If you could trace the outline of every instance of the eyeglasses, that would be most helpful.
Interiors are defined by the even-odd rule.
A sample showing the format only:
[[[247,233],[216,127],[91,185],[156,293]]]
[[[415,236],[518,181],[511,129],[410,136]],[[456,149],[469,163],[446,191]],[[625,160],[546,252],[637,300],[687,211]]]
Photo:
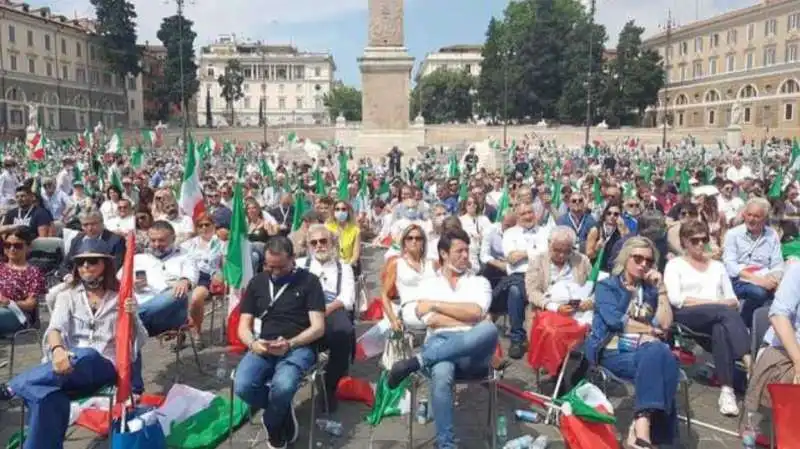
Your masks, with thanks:
[[[620,216],[620,212],[616,211],[611,211],[606,214],[613,217],[618,217]]]
[[[325,245],[329,244],[328,243],[328,239],[326,238],[323,238],[321,239],[310,240],[309,242],[310,246]]]
[[[25,244],[21,242],[14,242],[12,243],[8,242],[4,242],[4,248],[9,249],[21,250],[24,248]]]
[[[198,229],[203,229],[212,227],[213,225],[213,224],[209,222],[206,222],[197,224]]]
[[[711,241],[710,240],[709,236],[706,236],[702,237],[695,237],[689,238],[689,240],[692,245],[698,245],[703,244],[703,245],[707,244]]]
[[[635,264],[640,265],[650,266],[654,263],[654,259],[646,256],[635,254],[631,256],[631,257]]]
[[[333,210],[338,211],[348,212],[348,209],[346,208],[336,208]]]
[[[633,209],[634,208],[639,208],[640,206],[640,204],[638,203],[630,203],[625,205],[627,206],[625,207]]]
[[[86,266],[94,266],[100,264],[102,261],[102,259],[97,257],[90,257],[88,258],[84,258],[79,260],[77,264],[79,267]]]
[[[585,202],[583,198],[572,198],[570,203],[577,204]]]
[[[416,235],[408,235],[410,236],[406,236],[405,240],[408,241],[416,241],[420,242],[423,241],[424,238],[422,236]]]

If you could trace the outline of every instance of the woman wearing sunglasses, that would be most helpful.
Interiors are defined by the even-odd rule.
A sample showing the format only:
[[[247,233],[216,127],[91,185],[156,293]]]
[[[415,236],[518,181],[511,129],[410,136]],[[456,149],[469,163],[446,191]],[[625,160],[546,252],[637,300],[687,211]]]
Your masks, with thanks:
[[[119,311],[118,284],[110,248],[102,240],[83,240],[74,257],[73,279],[68,288],[60,293],[44,338],[45,362],[16,376],[6,385],[0,384],[0,400],[9,400],[17,396],[25,402],[30,411],[29,429],[22,449],[62,449],[69,421],[70,395],[87,396],[116,382],[116,328]],[[147,338],[147,333],[136,313],[136,301],[129,297],[125,303],[124,313],[130,314],[133,333],[132,394],[140,394],[144,387],[141,374],[140,348]]]
[[[619,378],[632,382],[635,388],[634,419],[625,442],[627,447],[635,449],[652,448],[654,444],[671,444],[677,432],[677,417],[675,397],[679,381],[679,365],[670,348],[663,340],[672,323],[672,312],[660,274],[654,267],[659,256],[654,244],[647,238],[637,236],[627,239],[615,261],[612,276],[598,283],[595,295],[595,311],[591,332],[586,345],[586,357],[591,364],[597,365]]]
[[[28,264],[27,259],[32,235],[29,232],[20,228],[5,235],[2,246],[7,262],[0,264],[0,336],[6,336],[35,323],[38,298],[45,293],[45,280],[43,274],[38,268]]]
[[[711,349],[714,359],[716,377],[722,386],[718,403],[720,414],[728,416],[738,416],[739,410],[733,387],[733,378],[736,360],[742,359],[746,365],[750,365],[749,347],[750,341],[747,329],[738,311],[739,303],[723,263],[709,258],[704,248],[709,244],[710,236],[708,225],[696,219],[680,226],[680,239],[685,252],[683,256],[671,259],[665,268],[664,279],[670,302],[675,309],[674,314],[675,321],[695,332],[711,335]]]
[[[628,230],[621,216],[622,212],[622,206],[620,202],[616,201],[612,201],[607,204],[602,212],[601,219],[589,232],[587,238],[586,255],[593,264],[597,258],[601,257],[601,267],[607,267],[610,255],[615,244],[623,237],[628,234]]]

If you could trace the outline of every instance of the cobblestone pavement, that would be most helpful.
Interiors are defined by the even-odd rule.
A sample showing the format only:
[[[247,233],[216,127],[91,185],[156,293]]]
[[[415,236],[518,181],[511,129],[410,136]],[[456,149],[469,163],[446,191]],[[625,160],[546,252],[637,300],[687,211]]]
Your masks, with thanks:
[[[369,410],[365,405],[353,403],[341,403],[338,412],[330,418],[342,422],[346,433],[340,437],[332,437],[317,431],[315,448],[358,449],[372,448],[381,449],[404,448],[408,430],[406,418],[388,418],[374,429],[363,421]],[[480,385],[457,389],[455,421],[461,449],[484,447],[481,434],[486,428],[488,391]],[[174,354],[155,340],[151,340],[144,351],[144,376],[147,392],[164,394],[174,382],[177,371]],[[190,349],[184,350],[181,357],[184,362],[181,371],[184,382],[196,387],[228,395],[229,385],[216,379],[214,374],[223,346],[216,344],[200,352],[200,361],[207,374],[201,374],[192,360]],[[698,381],[691,384],[690,395],[690,408],[695,419],[730,430],[736,429],[737,419],[722,417],[717,410],[718,389],[707,386]],[[737,448],[742,446],[734,437],[694,425],[690,434],[682,422],[680,442],[672,447],[706,449]],[[509,437],[544,434],[551,438],[550,449],[557,449],[565,447],[556,428],[541,424],[520,424],[509,418]],[[260,424],[246,424],[235,432],[230,443],[226,442],[220,446],[236,448],[266,447]],[[623,434],[630,424],[632,400],[625,388],[612,388],[609,395],[617,410],[618,430]],[[308,431],[310,404],[310,388],[305,386],[295,398],[302,435],[294,448],[308,448]],[[37,363],[40,356],[38,343],[30,336],[17,344],[15,372],[19,372]],[[90,432],[75,428],[69,430],[65,449],[108,448],[107,441],[98,439]],[[0,442],[4,443],[19,426],[20,408],[16,403],[0,406]],[[535,377],[529,367],[520,360],[508,367],[504,381],[521,388],[534,389]],[[436,434],[432,424],[414,426],[414,443],[424,448],[433,448],[432,438]],[[525,407],[523,402],[501,392],[498,412],[512,418],[514,409]],[[350,375],[376,380],[379,373],[375,363],[362,363],[354,365]],[[377,273],[383,261],[382,254],[367,250],[365,256],[366,273]],[[7,360],[10,347],[7,341],[0,341],[0,360]],[[373,275],[367,281],[373,297],[377,291],[377,276]],[[685,416],[686,406],[682,398],[679,402],[679,413]],[[0,379],[5,380],[8,376],[8,368],[0,368]],[[227,357],[230,368],[234,367],[239,358]],[[213,338],[219,340],[219,320]],[[370,325],[361,323],[358,331],[363,332]],[[207,340],[212,338],[210,329],[203,335]]]

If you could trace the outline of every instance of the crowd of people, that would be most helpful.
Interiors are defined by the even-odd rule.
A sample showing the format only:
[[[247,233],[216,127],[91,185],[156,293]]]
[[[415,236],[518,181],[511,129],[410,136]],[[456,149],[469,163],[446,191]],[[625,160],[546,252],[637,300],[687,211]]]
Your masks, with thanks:
[[[203,320],[210,292],[222,290],[237,184],[242,188],[254,276],[244,290],[237,336],[248,351],[236,370],[233,391],[249,405],[266,410],[262,417],[270,448],[279,449],[298,439],[298,425],[291,401],[305,373],[313,367],[321,350],[329,353],[323,401],[331,411],[337,409],[336,388],[353,363],[364,278],[379,279],[381,308],[392,329],[427,334],[417,355],[395,362],[387,376],[392,388],[417,371],[430,379],[431,402],[439,449],[455,448],[452,384],[458,379],[483,375],[502,362],[494,355],[498,340],[508,338],[508,358],[521,360],[530,349],[533,315],[552,314],[572,319],[586,329],[579,346],[589,364],[633,383],[635,416],[624,444],[637,449],[672,443],[677,436],[676,394],[680,365],[670,342],[678,327],[704,339],[719,386],[719,413],[730,417],[742,414],[735,390],[736,369],[745,371],[749,382],[742,406],[752,416],[770,407],[767,383],[800,381],[800,265],[792,263],[800,206],[791,143],[775,142],[770,152],[727,149],[712,158],[688,141],[656,152],[625,145],[571,149],[529,140],[499,152],[491,168],[470,149],[461,159],[436,148],[407,160],[397,148],[381,160],[355,160],[345,149],[335,149],[318,160],[286,162],[267,148],[234,155],[213,153],[202,155],[203,214],[181,209],[179,194],[183,171],[181,146],[148,150],[145,162],[135,167],[125,154],[105,154],[100,164],[94,151],[65,146],[51,150],[51,160],[43,167],[6,156],[0,176],[2,259],[0,266],[0,336],[40,323],[43,308],[49,310],[43,345],[45,362],[0,385],[0,399],[22,398],[31,410],[26,449],[62,448],[72,392],[91,392],[115,381],[115,323],[119,313],[130,313],[135,322],[133,395],[143,394],[142,365],[159,362],[142,357],[141,347],[148,339],[187,325],[200,350],[204,347]],[[134,294],[118,311],[119,275],[129,233],[135,233]],[[767,306],[771,327],[756,355],[749,346],[756,311]],[[57,242],[65,254],[55,268],[33,258],[44,242]],[[380,272],[366,271],[361,255],[367,246],[386,248]],[[235,159],[247,159],[246,179],[237,178]],[[508,316],[508,334],[500,333],[496,320]],[[178,338],[172,350],[180,351],[187,343]]]

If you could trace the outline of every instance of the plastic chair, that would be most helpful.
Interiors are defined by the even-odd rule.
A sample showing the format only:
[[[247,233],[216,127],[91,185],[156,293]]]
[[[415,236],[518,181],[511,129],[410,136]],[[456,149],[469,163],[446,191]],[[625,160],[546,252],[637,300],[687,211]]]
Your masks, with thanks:
[[[9,336],[1,337],[0,338],[10,340],[10,346],[9,357],[7,361],[8,365],[8,373],[9,381],[14,375],[14,370],[16,347],[17,340],[26,335],[32,334],[36,335],[36,342],[42,342],[41,325],[39,318],[39,311],[37,306],[33,313],[33,322],[26,327],[15,332]]]
[[[311,391],[310,399],[311,403],[310,409],[308,437],[308,448],[314,448],[314,435],[316,427],[316,398],[318,393],[317,382],[324,382],[325,371],[329,357],[327,353],[320,352],[316,363],[302,379],[299,388],[309,384]],[[228,435],[229,447],[233,447],[233,405],[230,409]],[[234,398],[234,382],[236,370],[233,369],[230,376],[230,386],[229,395],[230,403],[233,404]],[[264,428],[260,428],[255,437],[251,441],[251,447],[255,447],[258,440]],[[327,396],[323,394],[325,412],[327,415],[328,409]],[[251,408],[250,419],[251,425],[254,415]],[[324,392],[324,385],[320,387]]]
[[[764,340],[764,338],[771,325],[769,318],[769,306],[764,306],[755,310],[753,314],[753,319],[751,327],[751,355],[753,358],[753,363],[751,367],[755,365],[755,359],[757,358],[758,352],[762,345]]]

